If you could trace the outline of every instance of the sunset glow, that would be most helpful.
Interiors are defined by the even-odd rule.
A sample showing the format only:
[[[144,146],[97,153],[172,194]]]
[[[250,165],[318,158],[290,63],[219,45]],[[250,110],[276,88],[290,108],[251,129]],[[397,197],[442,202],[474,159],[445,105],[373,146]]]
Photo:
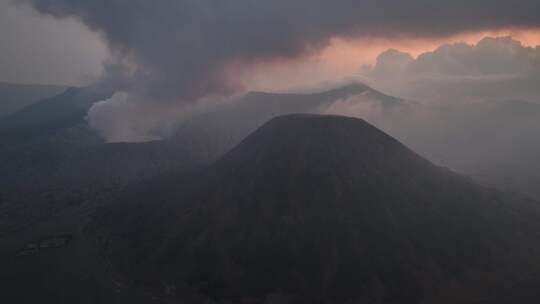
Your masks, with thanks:
[[[463,42],[469,44],[475,44],[486,37],[503,37],[510,36],[519,41],[525,46],[535,47],[540,45],[540,29],[505,29],[505,30],[473,32],[459,34],[448,37],[432,39],[403,37],[387,38],[361,38],[352,40],[340,38],[333,38],[328,47],[321,52],[298,60],[291,60],[260,64],[250,70],[246,82],[247,87],[254,90],[281,91],[294,91],[300,88],[316,87],[330,79],[340,79],[357,75],[363,65],[371,65],[375,63],[378,55],[382,52],[391,48],[409,53],[414,57],[426,52],[432,51],[443,45]]]
[[[519,41],[525,46],[534,47],[540,45],[540,29],[505,29],[507,30],[477,32],[460,34],[445,38],[431,39],[409,38],[405,37],[392,39],[368,38],[354,40],[334,39],[328,48],[319,55],[319,60],[330,63],[338,69],[349,70],[351,65],[373,64],[380,53],[391,48],[410,53],[414,58],[425,52],[432,51],[442,45],[463,42],[469,44],[475,44],[485,37],[501,37],[510,36]]]

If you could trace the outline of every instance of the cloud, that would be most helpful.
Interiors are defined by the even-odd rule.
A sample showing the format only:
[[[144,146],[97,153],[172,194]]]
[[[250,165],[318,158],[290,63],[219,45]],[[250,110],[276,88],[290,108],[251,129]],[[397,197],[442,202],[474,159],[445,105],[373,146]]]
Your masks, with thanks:
[[[434,74],[463,77],[468,76],[512,75],[527,72],[532,67],[540,65],[540,47],[524,47],[520,42],[509,37],[486,37],[474,45],[463,43],[450,44],[442,45],[434,51],[421,54],[416,60],[409,54],[392,49],[382,53],[377,59],[377,63],[372,72],[378,77],[392,77],[396,71],[419,74]]]
[[[486,37],[475,45],[460,43],[443,45],[432,52],[421,53],[415,60],[409,54],[394,50],[386,51],[379,56],[376,65],[363,73],[381,87],[394,93],[414,99],[419,99],[431,102],[441,100],[452,102],[483,99],[522,99],[534,101],[540,101],[540,88],[531,84],[540,82],[540,47],[527,47],[511,37]]]
[[[135,114],[137,115],[137,108],[132,105],[128,102],[129,95],[124,92],[115,93],[110,99],[109,99],[98,102],[89,110],[87,117],[87,121],[90,126],[98,130],[103,132],[104,137],[109,141],[120,142],[128,140],[131,141],[143,141],[150,140],[153,138],[141,137],[137,125],[132,125],[130,121],[124,117]]]
[[[207,98],[193,104],[149,102],[145,100],[141,100],[138,95],[133,96],[129,92],[119,91],[114,94],[111,98],[95,103],[88,112],[86,119],[89,126],[100,132],[103,138],[109,142],[143,142],[163,139],[172,135],[175,131],[178,125],[188,118],[207,112],[211,109],[215,110],[222,106],[226,106],[230,104],[218,98]]]
[[[353,1],[308,0],[290,1],[281,0],[269,1],[240,0],[236,1],[192,0],[167,0],[158,2],[143,0],[22,0],[32,3],[40,12],[59,17],[76,16],[92,29],[102,33],[116,54],[136,67],[131,79],[134,83],[129,89],[152,95],[158,99],[178,98],[189,102],[208,94],[226,94],[237,90],[240,85],[230,73],[230,67],[237,68],[257,61],[296,57],[324,47],[331,37],[365,35],[385,36],[402,35],[439,36],[469,30],[515,26],[540,26],[540,16],[536,13],[540,8],[537,0],[521,1],[517,4],[506,1],[426,1],[422,0],[406,1],[375,0]]]
[[[98,102],[92,106],[87,115],[87,121],[90,126],[100,132],[107,141],[112,142],[140,142],[157,140],[169,135],[176,121],[180,116],[181,109],[169,104],[153,104],[137,100],[126,92],[117,92],[109,99]]]
[[[115,84],[119,90],[128,92],[131,98],[155,102],[191,103],[207,96],[231,95],[244,89],[241,75],[250,75],[243,72],[255,64],[293,59],[316,53],[327,46],[332,38],[369,37],[439,37],[467,31],[513,27],[540,27],[540,3],[536,0],[524,0],[517,3],[504,0],[453,1],[417,0],[405,1],[383,0],[274,0],[270,1],[250,0],[221,1],[217,0],[165,0],[161,1],[133,0],[17,0],[32,4],[39,12],[60,18],[75,17],[104,37],[115,57],[115,63],[126,72],[107,75],[106,80]]]
[[[49,17],[44,17],[28,6],[15,5],[9,0],[0,0],[0,80],[15,83],[74,85],[82,85],[87,84],[99,76],[102,72],[102,62],[108,58],[108,50],[96,34],[89,31],[84,25],[72,19],[59,20]]]
[[[371,76],[378,78],[383,78],[394,77],[403,72],[414,62],[414,58],[410,54],[394,49],[390,49],[378,55],[376,65],[371,71],[368,67],[364,72]]]

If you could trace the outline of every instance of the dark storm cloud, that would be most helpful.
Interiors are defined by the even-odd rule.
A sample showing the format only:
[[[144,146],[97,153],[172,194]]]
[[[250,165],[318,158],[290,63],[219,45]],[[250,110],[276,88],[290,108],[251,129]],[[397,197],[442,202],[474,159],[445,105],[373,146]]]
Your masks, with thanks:
[[[192,101],[209,94],[225,95],[238,89],[238,79],[233,73],[233,68],[256,62],[284,58],[294,58],[319,49],[333,36],[389,36],[402,35],[432,37],[470,30],[493,29],[507,27],[535,27],[540,25],[540,2],[536,0],[508,1],[481,0],[473,1],[455,1],[414,0],[408,1],[378,0],[273,0],[269,1],[253,0],[163,0],[159,1],[139,0],[20,0],[32,3],[40,12],[59,17],[76,16],[92,29],[101,32],[115,53],[118,61],[139,67],[122,74],[125,90],[155,99]]]

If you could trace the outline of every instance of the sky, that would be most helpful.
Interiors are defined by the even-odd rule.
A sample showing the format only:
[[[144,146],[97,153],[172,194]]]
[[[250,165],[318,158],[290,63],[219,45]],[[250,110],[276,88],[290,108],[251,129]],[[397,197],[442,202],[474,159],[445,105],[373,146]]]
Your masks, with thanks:
[[[375,65],[380,54],[389,49],[396,49],[416,57],[424,53],[433,51],[445,44],[451,44],[463,42],[469,44],[475,44],[487,37],[505,37],[510,36],[519,41],[525,46],[535,47],[540,44],[540,29],[502,29],[491,31],[483,31],[462,33],[445,37],[431,38],[415,38],[405,37],[381,38],[333,39],[327,47],[319,53],[308,57],[280,63],[264,64],[250,71],[247,86],[253,90],[264,91],[297,91],[301,88],[311,88],[329,81],[332,87],[332,80],[343,79],[356,79],[363,66],[368,65]]]
[[[250,0],[221,1],[212,0],[0,0],[0,81],[47,84],[84,85],[105,83],[118,94],[99,103],[89,113],[89,122],[95,122],[94,127],[106,134],[110,122],[127,125],[119,129],[142,131],[153,128],[172,113],[180,113],[187,107],[207,100],[229,98],[250,91],[314,91],[352,81],[364,81],[386,92],[407,98],[430,99],[440,92],[459,92],[473,96],[479,89],[453,85],[470,76],[481,86],[492,85],[494,80],[517,78],[520,85],[507,81],[499,88],[512,88],[524,94],[517,97],[529,98],[537,93],[521,89],[538,80],[536,68],[538,61],[534,47],[540,44],[540,2],[536,0],[511,1],[507,0],[413,0],[405,1],[383,0],[279,0],[268,1]],[[513,71],[512,75],[497,73],[462,75],[457,81],[451,70],[471,66],[488,70],[492,63],[499,67],[498,60]],[[512,36],[514,40],[497,40],[481,44],[484,38]],[[418,73],[418,66],[423,66],[423,73]]]
[[[75,85],[87,85],[104,73],[103,65],[111,58],[106,39],[101,35],[90,29],[75,15],[68,18],[55,18],[47,14],[40,14],[25,1],[0,0],[0,81],[24,83]],[[525,45],[532,46],[540,44],[540,30],[529,28],[510,27],[491,30],[471,31],[446,35],[428,35],[428,37],[404,36],[383,37],[369,36],[346,38],[336,37],[330,39],[320,51],[302,56],[296,56],[276,60],[257,62],[242,76],[242,87],[253,90],[284,91],[313,86],[336,79],[345,78],[358,72],[362,65],[375,63],[377,56],[386,49],[393,48],[409,53],[414,56],[436,49],[440,44],[459,42],[475,43],[485,36],[505,36],[510,35],[519,40]]]

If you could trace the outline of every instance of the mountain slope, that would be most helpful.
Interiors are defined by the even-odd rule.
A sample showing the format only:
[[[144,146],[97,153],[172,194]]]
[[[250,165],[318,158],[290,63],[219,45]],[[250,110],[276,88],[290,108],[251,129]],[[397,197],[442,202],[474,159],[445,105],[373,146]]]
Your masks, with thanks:
[[[127,185],[171,171],[179,171],[208,163],[221,156],[267,120],[277,115],[293,111],[306,112],[312,111],[322,104],[373,90],[363,85],[352,85],[322,93],[306,94],[281,94],[251,93],[231,105],[225,105],[185,122],[174,137],[160,141],[141,143],[123,143],[107,144],[102,142],[97,133],[88,127],[84,118],[89,107],[95,102],[104,98],[105,93],[88,88],[82,89],[70,89],[62,94],[35,104],[0,120],[0,133],[2,140],[0,152],[0,196],[3,201],[0,211],[4,218],[0,223],[1,234],[8,234],[66,208],[81,204],[102,192],[121,188]]]
[[[60,86],[38,85],[28,85],[4,83],[0,82],[0,117],[13,113],[33,103],[53,96],[59,94],[67,88]]]
[[[108,94],[101,92],[95,91],[89,88],[69,88],[63,93],[35,103],[24,108],[19,111],[6,116],[0,119],[0,134],[2,138],[0,145],[8,146],[40,137],[44,135],[48,136],[69,128],[85,123],[84,119],[90,107],[96,102],[105,98]]]
[[[200,175],[187,181],[162,180],[145,185],[116,204],[109,205],[97,213],[89,230],[103,241],[104,250],[120,273],[133,282],[160,282],[175,286],[189,286],[188,290],[219,301],[263,301],[277,295],[291,303],[418,303],[431,300],[440,304],[451,293],[455,298],[453,303],[466,303],[474,298],[470,292],[484,295],[491,287],[517,277],[516,273],[536,264],[539,210],[536,203],[517,199],[480,187],[456,174],[433,165],[387,135],[361,120],[334,116],[290,115],[273,119],[248,137],[239,145]],[[478,280],[485,273],[491,278],[489,282]]]

